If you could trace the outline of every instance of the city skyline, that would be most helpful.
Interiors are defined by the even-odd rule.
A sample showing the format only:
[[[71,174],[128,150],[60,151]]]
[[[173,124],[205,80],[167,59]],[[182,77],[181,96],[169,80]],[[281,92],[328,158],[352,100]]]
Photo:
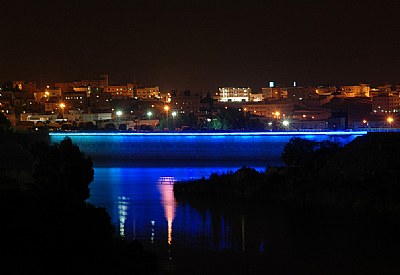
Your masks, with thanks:
[[[327,84],[340,85],[366,83],[373,85],[396,84],[400,82],[400,75],[397,69],[400,65],[400,28],[396,18],[396,3],[386,2],[377,4],[372,1],[364,1],[362,5],[349,1],[240,1],[233,3],[226,1],[193,1],[188,2],[174,0],[169,2],[147,1],[109,1],[77,3],[71,2],[7,2],[3,7],[1,31],[6,39],[2,42],[0,54],[0,80],[32,80],[42,84],[94,78],[103,73],[110,74],[110,84],[136,82],[148,86],[157,85],[166,90],[189,90],[205,93],[226,86],[252,87],[255,91],[267,86],[269,81],[290,86],[295,80],[300,86]]]

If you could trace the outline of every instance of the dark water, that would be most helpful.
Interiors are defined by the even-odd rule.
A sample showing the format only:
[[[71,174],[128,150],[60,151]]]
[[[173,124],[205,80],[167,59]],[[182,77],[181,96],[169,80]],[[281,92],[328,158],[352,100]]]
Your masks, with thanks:
[[[172,188],[175,181],[206,177],[213,173],[222,173],[239,169],[239,165],[225,166],[201,164],[145,166],[114,163],[105,165],[96,165],[94,181],[91,185],[91,195],[89,202],[107,209],[118,232],[123,238],[140,240],[147,249],[157,253],[161,265],[159,274],[400,274],[400,226],[397,218],[367,216],[355,213],[323,208],[305,208],[298,206],[266,204],[241,205],[241,202],[225,200],[217,202],[204,199],[194,202],[176,201]],[[252,166],[261,171],[265,170],[265,166],[257,164]]]

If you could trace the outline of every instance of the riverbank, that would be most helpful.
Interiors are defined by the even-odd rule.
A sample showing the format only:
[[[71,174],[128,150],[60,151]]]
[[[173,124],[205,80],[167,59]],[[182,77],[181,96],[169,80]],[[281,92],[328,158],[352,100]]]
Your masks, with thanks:
[[[0,274],[76,274],[80,273],[91,274],[125,274],[129,273],[152,274],[157,270],[157,259],[155,255],[146,251],[141,243],[118,238],[108,213],[103,209],[86,203],[90,191],[89,186],[93,179],[93,166],[90,158],[81,152],[77,146],[67,139],[58,144],[49,144],[44,136],[32,134],[11,134],[0,134],[0,149],[2,153],[0,179],[0,216],[2,220],[0,231],[0,241],[2,245],[3,256],[0,260]]]
[[[205,197],[210,200],[226,197],[240,199],[263,201],[281,201],[297,203],[305,205],[318,204],[325,204],[348,208],[375,212],[400,214],[400,203],[397,199],[400,195],[400,173],[398,169],[400,162],[399,156],[400,152],[400,133],[370,133],[365,136],[359,137],[342,148],[329,144],[316,145],[311,143],[303,144],[299,141],[285,145],[286,161],[290,165],[278,167],[270,167],[264,172],[259,172],[246,166],[233,173],[218,175],[214,174],[209,178],[177,183],[174,186],[174,192],[176,197],[198,198]],[[305,147],[313,145],[315,150],[310,150]]]
[[[191,202],[180,201],[181,204],[188,204],[206,215],[210,215],[214,230],[211,236],[221,246],[231,242],[232,248],[215,250],[187,249],[172,245],[174,274],[331,274],[398,274],[400,270],[397,235],[400,228],[400,222],[398,218],[391,218],[335,209],[331,207],[320,208],[308,207],[304,208],[276,203],[253,203],[249,205],[239,205],[232,200],[227,200],[216,202]]]

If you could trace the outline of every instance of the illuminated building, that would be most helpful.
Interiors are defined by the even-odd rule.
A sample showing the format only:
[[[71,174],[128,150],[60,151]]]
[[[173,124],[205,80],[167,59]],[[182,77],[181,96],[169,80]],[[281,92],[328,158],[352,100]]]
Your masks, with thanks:
[[[250,95],[252,91],[252,89],[247,87],[248,88],[243,88],[225,87],[221,87],[223,88],[219,88],[219,92],[214,96],[219,102],[246,102],[250,101]]]
[[[111,112],[112,107],[111,103],[112,101],[111,94],[107,93],[100,92],[98,93],[91,93],[89,99],[90,111],[93,112],[103,113],[104,112]]]
[[[37,88],[37,86],[36,82],[23,81],[21,80],[19,81],[13,81],[13,87],[19,87],[17,88],[21,91],[30,92],[36,92]]]
[[[316,94],[323,96],[329,96],[336,92],[337,90],[336,86],[318,86],[315,90]]]
[[[57,88],[61,88],[63,92],[67,91],[71,91],[74,89],[72,88],[90,86],[92,90],[101,91],[105,90],[103,89],[108,86],[108,75],[106,74],[104,75],[100,75],[100,77],[96,79],[82,80],[71,82],[62,82],[56,83],[53,85]]]
[[[133,93],[132,89],[129,94],[129,92],[128,87],[125,85],[114,85],[112,86],[107,86],[104,90],[104,92],[109,93],[113,96],[112,97],[122,98],[127,97],[132,97]],[[131,95],[131,96],[129,95],[130,93]]]
[[[62,100],[68,107],[68,109],[78,109],[86,111],[88,107],[88,99],[86,93],[87,92],[64,92],[62,95]]]
[[[200,99],[200,95],[196,94],[193,95],[188,91],[184,92],[181,92],[176,95],[177,96],[171,97],[171,109],[183,113],[195,113],[199,112],[201,106]]]
[[[378,114],[395,112],[399,112],[400,108],[400,97],[397,95],[390,95],[383,94],[376,96],[372,97],[372,109],[373,113]]]
[[[248,112],[255,115],[267,117],[272,118],[276,117],[276,113],[278,112],[280,117],[291,116],[294,109],[294,104],[290,102],[282,101],[273,101],[275,102],[259,103],[253,103],[243,104],[242,108],[244,112]]]
[[[280,90],[280,88],[273,87],[269,87],[267,88],[262,88],[261,90],[264,97],[264,99],[268,100],[279,99],[282,97]]]
[[[348,97],[369,97],[370,95],[370,88],[369,84],[362,84],[358,85],[353,85],[341,86],[339,90],[343,96]]]
[[[159,86],[155,86],[153,87],[147,87],[137,88],[136,90],[136,94],[135,96],[140,99],[151,99],[160,98],[160,91]]]
[[[258,93],[256,94],[252,93],[251,95],[250,93],[250,101],[253,102],[260,102],[264,101],[264,95],[262,93]]]

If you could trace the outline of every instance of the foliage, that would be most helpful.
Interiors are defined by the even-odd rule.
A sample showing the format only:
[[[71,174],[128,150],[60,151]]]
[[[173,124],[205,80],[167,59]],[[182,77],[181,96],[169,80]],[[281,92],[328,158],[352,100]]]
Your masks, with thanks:
[[[11,125],[11,123],[6,117],[3,113],[0,113],[0,129],[3,128],[8,129]]]
[[[339,148],[338,144],[326,141],[318,143],[296,138],[289,141],[281,157],[289,165],[285,167],[268,167],[266,173],[253,173],[244,168],[234,173],[219,175],[213,175],[208,179],[203,179],[186,183],[180,183],[174,186],[174,191],[178,197],[220,197],[243,198],[267,200],[282,200],[298,202],[304,204],[313,203],[322,203],[363,210],[400,214],[400,169],[400,150],[400,133],[369,133],[368,135],[357,138],[343,148]]]
[[[0,215],[2,219],[0,230],[0,242],[4,252],[0,261],[0,274],[139,274],[147,274],[154,273],[157,268],[155,255],[146,251],[136,243],[132,243],[116,239],[115,230],[111,223],[111,219],[105,209],[96,207],[86,203],[89,193],[88,186],[93,178],[92,161],[80,151],[78,146],[72,143],[71,139],[67,138],[57,144],[50,145],[45,142],[35,142],[30,147],[30,151],[34,159],[32,166],[32,181],[19,182],[19,178],[11,178],[6,175],[11,171],[0,171]],[[1,142],[0,146],[4,146],[5,142]]]
[[[33,165],[33,176],[37,186],[48,192],[53,192],[74,202],[79,202],[83,203],[89,196],[89,185],[93,178],[94,173],[92,161],[82,153],[77,145],[73,144],[71,138],[66,138],[58,144],[50,145],[44,142],[39,142],[32,145],[30,150],[35,158]]]
[[[317,143],[313,141],[296,137],[290,139],[288,143],[285,146],[281,158],[285,163],[286,165],[293,166],[302,166],[306,165],[306,163],[310,161],[312,156],[313,156],[314,150],[317,145]]]

